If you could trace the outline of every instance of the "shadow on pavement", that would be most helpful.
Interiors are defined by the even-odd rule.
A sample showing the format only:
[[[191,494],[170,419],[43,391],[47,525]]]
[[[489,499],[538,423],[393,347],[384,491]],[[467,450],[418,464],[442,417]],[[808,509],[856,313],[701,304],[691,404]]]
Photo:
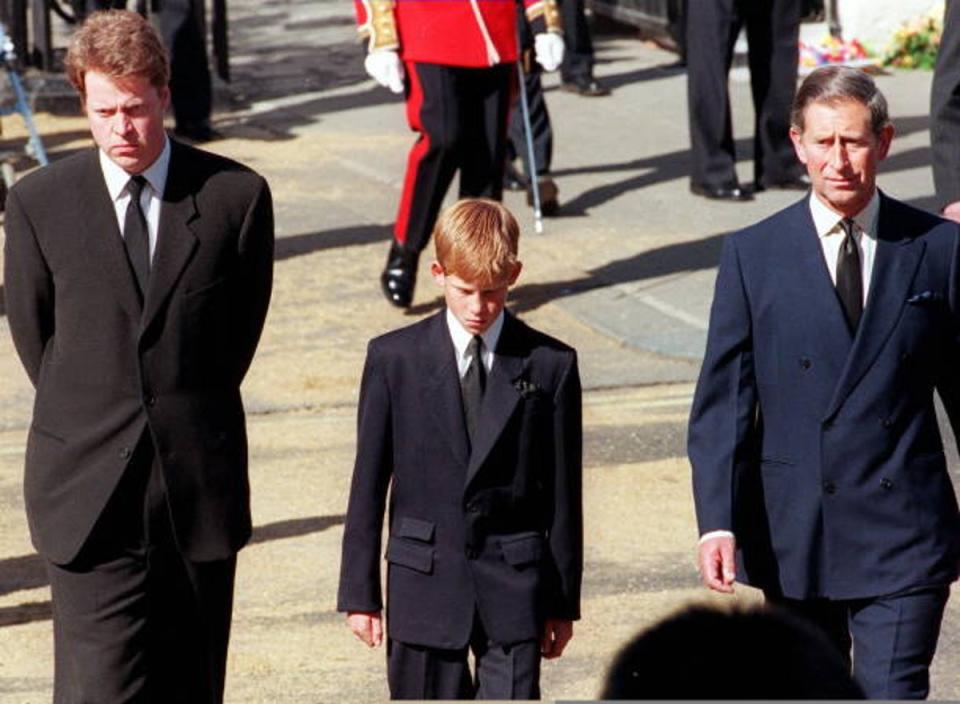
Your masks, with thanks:
[[[727,233],[722,233],[699,240],[674,244],[640,253],[630,257],[612,262],[586,272],[584,276],[563,281],[521,285],[511,292],[511,310],[517,314],[536,309],[546,303],[587,291],[624,283],[641,281],[675,273],[705,270],[715,267],[719,260],[722,241]]]
[[[392,225],[362,225],[280,238],[275,241],[275,262],[324,250],[342,247],[363,245],[381,241],[385,242],[389,241],[392,235]]]
[[[18,591],[43,587],[49,584],[44,562],[38,554],[0,560],[0,596]],[[274,522],[255,528],[249,544],[254,544],[295,537],[321,532],[344,523],[346,515],[332,515],[280,521]],[[51,602],[47,600],[39,602],[29,602],[9,607],[0,608],[0,628],[42,620],[47,620],[52,617]]]

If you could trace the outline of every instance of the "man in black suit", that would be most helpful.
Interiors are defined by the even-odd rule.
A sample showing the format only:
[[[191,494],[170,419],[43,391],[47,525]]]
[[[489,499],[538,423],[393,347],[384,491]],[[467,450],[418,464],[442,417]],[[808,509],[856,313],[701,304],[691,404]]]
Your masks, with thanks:
[[[960,3],[956,0],[946,0],[943,30],[931,91],[931,135],[934,178],[938,208],[944,217],[960,222]]]
[[[222,699],[236,553],[251,534],[244,413],[239,387],[255,352],[268,305],[272,274],[273,221],[270,192],[264,179],[238,163],[168,140],[162,124],[169,98],[168,65],[160,36],[139,14],[121,10],[92,14],[75,36],[66,60],[69,77],[80,93],[96,146],[24,178],[10,191],[6,206],[5,307],[15,346],[37,393],[26,453],[25,498],[33,542],[47,565],[53,595],[56,702],[218,702]]]
[[[370,341],[360,394],[358,446],[344,535],[338,609],[348,613],[348,625],[368,646],[380,645],[383,633],[380,569],[381,533],[388,487],[391,491],[389,537],[387,546],[388,680],[393,699],[539,699],[540,657],[559,657],[572,635],[573,621],[578,618],[582,562],[581,459],[581,397],[575,350],[529,327],[504,311],[507,291],[521,271],[516,256],[519,231],[515,219],[501,204],[488,200],[462,200],[440,217],[434,232],[437,256],[430,270],[444,292],[447,309],[423,321]],[[466,667],[469,650],[477,657],[474,676]]]
[[[956,437],[960,421],[960,226],[887,197],[876,188],[877,165],[886,157],[893,135],[885,99],[869,76],[852,68],[833,66],[814,71],[798,89],[790,134],[814,186],[810,196],[725,240],[718,273],[705,357],[691,413],[688,445],[700,533],[699,561],[704,583],[714,591],[731,592],[735,578],[763,589],[767,599],[819,624],[848,662],[868,699],[923,699],[929,691],[929,672],[950,587],[960,568],[960,515],[946,463],[933,400],[937,392],[947,410]]]
[[[690,188],[693,193],[712,199],[750,200],[753,191],[768,188],[806,189],[809,184],[794,154],[789,135],[789,120],[797,73],[800,14],[800,0],[689,0],[686,16],[686,54],[688,81],[688,105],[692,164]],[[736,157],[733,137],[728,82],[736,41],[742,27],[746,27],[751,85],[755,113],[754,146],[754,189],[741,187],[735,170]]]

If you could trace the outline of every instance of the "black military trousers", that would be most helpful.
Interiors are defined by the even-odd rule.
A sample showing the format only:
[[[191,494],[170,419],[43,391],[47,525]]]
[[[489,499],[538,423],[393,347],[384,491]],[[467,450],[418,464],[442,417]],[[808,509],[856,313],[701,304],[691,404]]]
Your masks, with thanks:
[[[394,231],[395,241],[418,253],[426,246],[447,190],[458,170],[460,178],[459,197],[484,197],[500,200],[502,196],[503,172],[506,154],[506,138],[514,64],[501,64],[488,68],[470,68],[406,62],[406,108],[409,125],[419,136],[410,152]]]

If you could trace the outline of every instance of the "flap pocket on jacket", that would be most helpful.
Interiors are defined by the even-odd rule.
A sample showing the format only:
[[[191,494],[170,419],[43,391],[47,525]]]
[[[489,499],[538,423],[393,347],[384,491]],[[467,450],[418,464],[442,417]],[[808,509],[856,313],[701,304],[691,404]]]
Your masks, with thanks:
[[[540,534],[533,532],[499,538],[505,562],[513,566],[521,566],[539,561],[542,555],[543,545],[543,540]]]
[[[392,532],[398,537],[413,538],[413,539],[432,544],[435,525],[431,522],[410,517],[401,517],[397,523],[396,529]]]
[[[388,562],[410,568],[426,574],[431,574],[434,560],[434,549],[426,545],[405,540],[395,537],[391,537],[388,542],[386,557]]]

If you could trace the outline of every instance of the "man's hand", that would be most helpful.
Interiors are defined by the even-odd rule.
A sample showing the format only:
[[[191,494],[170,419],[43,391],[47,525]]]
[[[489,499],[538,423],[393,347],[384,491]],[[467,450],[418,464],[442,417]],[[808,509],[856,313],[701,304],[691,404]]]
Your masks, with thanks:
[[[541,652],[544,658],[549,659],[556,658],[561,656],[567,644],[571,639],[573,635],[573,622],[568,620],[552,619],[547,619],[544,626],[544,632],[541,641]]]
[[[945,218],[960,223],[960,200],[949,204],[943,208],[942,215]]]
[[[348,612],[347,617],[347,623],[352,632],[362,641],[370,647],[376,647],[381,645],[383,637],[382,619],[382,615],[380,611],[374,612]]]
[[[735,539],[731,536],[718,536],[702,542],[699,546],[699,567],[703,584],[713,590],[724,593],[732,593],[736,573],[735,558]]]
[[[369,53],[366,57],[364,63],[365,70],[380,85],[389,89],[394,93],[401,94],[404,90],[404,67],[396,51],[392,50],[379,50]]]
[[[540,64],[544,71],[551,72],[556,70],[562,62],[564,53],[564,42],[562,36],[556,33],[550,32],[546,32],[535,35],[534,40],[535,60]]]

